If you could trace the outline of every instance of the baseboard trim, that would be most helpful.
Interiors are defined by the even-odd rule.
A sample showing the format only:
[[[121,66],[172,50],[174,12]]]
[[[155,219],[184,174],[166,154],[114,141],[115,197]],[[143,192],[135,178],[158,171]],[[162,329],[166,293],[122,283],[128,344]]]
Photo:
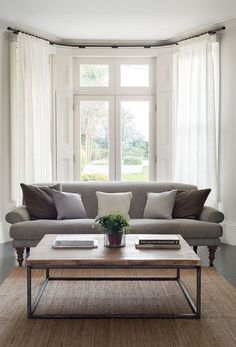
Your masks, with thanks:
[[[222,242],[225,243],[232,245],[236,245],[236,222],[226,221],[222,223],[223,229],[223,235],[221,239]]]
[[[8,224],[5,222],[0,222],[0,244],[5,243],[11,241],[11,239],[9,235],[9,224]]]

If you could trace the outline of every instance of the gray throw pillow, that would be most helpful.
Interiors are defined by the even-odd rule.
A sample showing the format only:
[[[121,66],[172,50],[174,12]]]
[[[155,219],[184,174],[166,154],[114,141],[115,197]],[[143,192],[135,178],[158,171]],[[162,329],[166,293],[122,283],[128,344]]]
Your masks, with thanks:
[[[57,219],[80,219],[87,218],[87,216],[80,194],[69,193],[63,192],[59,192],[55,190],[52,190],[52,193],[55,206],[57,210]]]
[[[175,202],[172,215],[173,217],[174,218],[194,219],[198,219],[200,215],[203,208],[205,202],[211,190],[212,189],[204,189],[202,190],[177,191]]]
[[[57,219],[57,211],[55,207],[52,195],[52,189],[60,191],[61,189],[61,185],[57,184],[49,186],[41,186],[27,185],[22,183],[20,184],[23,194],[23,201],[30,215],[30,220],[43,219]]]
[[[148,193],[147,196],[147,200],[145,208],[143,217],[145,218],[156,219],[172,219],[172,213],[175,200],[176,193],[177,191],[175,190],[171,190],[173,191],[169,191],[160,193]]]

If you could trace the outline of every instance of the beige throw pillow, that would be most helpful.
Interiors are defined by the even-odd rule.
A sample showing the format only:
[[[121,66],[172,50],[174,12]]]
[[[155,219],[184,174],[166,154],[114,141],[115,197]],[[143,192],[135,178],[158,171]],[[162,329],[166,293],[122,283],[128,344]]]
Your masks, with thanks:
[[[98,201],[98,211],[97,218],[99,218],[107,215],[113,213],[118,213],[122,214],[125,218],[130,218],[128,212],[129,212],[130,204],[132,196],[132,192],[113,193],[109,193],[101,192],[97,191],[96,193]]]
[[[155,219],[172,219],[172,213],[174,205],[176,193],[178,191],[174,190],[171,190],[173,191],[169,191],[160,193],[148,193],[147,196],[147,200],[144,212],[144,218]]]

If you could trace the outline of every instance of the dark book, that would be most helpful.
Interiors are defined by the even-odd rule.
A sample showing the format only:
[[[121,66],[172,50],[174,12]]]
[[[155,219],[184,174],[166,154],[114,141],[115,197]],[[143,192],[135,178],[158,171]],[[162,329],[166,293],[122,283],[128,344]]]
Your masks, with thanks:
[[[176,250],[181,248],[181,245],[179,244],[149,244],[151,243],[147,244],[142,244],[136,243],[135,246],[138,249],[157,249]]]
[[[164,240],[150,239],[140,239],[139,242],[140,245],[148,244],[159,245],[178,245],[180,243],[179,240],[166,240],[168,239]]]

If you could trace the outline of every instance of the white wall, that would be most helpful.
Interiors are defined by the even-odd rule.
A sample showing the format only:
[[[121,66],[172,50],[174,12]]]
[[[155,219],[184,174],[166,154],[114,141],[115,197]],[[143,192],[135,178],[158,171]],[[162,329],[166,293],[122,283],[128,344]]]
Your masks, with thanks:
[[[232,22],[227,25],[226,23],[226,30],[222,32],[221,43],[221,91],[220,89],[221,97],[220,101],[221,103],[220,111],[221,116],[220,133],[220,199],[221,203],[220,207],[225,214],[224,233],[222,241],[228,243],[236,245],[236,22]]]
[[[11,208],[12,204],[10,200],[10,90],[9,85],[10,81],[9,72],[9,47],[8,32],[0,25],[0,243],[9,241],[8,225],[5,223],[4,218],[6,212]]]

